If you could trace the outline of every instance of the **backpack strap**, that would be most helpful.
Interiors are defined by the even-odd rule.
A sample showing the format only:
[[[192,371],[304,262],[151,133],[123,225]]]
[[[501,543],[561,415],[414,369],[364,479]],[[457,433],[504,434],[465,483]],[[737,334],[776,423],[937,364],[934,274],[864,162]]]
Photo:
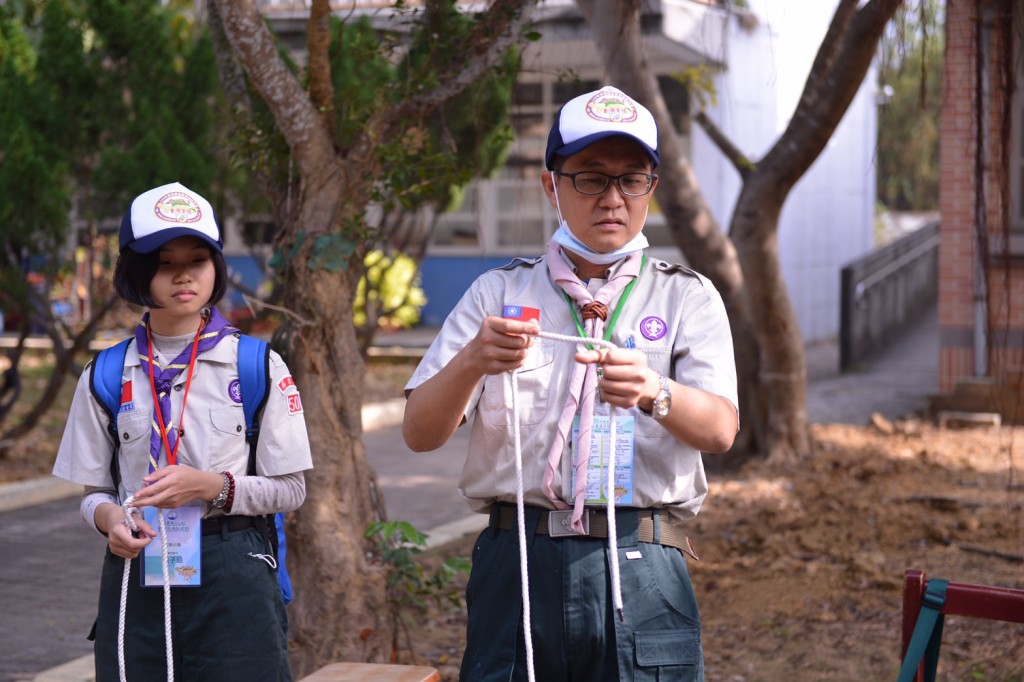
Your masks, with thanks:
[[[122,389],[122,380],[125,356],[132,339],[128,338],[113,346],[100,351],[95,357],[90,372],[90,390],[108,416],[108,430],[112,438],[114,450],[111,459],[110,470],[116,493],[119,497],[120,476],[118,459],[120,444],[120,439],[117,426],[117,416],[119,412]]]
[[[922,605],[898,677],[898,682],[910,682],[914,679],[923,657],[925,678],[926,682],[934,682],[935,679],[942,634],[944,617],[941,611],[945,603],[948,580],[930,579],[922,599]]]
[[[256,471],[255,457],[260,425],[260,415],[266,403],[269,393],[269,344],[259,339],[240,333],[238,351],[238,366],[241,396],[246,426],[246,440],[250,446],[248,470],[249,475],[254,475]]]
[[[270,347],[266,342],[251,336],[239,334],[238,365],[240,388],[246,427],[246,440],[249,445],[248,475],[256,475],[256,449],[260,428],[260,417],[267,401],[270,388],[269,377]],[[265,542],[277,562],[278,581],[286,604],[292,600],[293,592],[290,577],[285,566],[286,552],[284,529],[284,513],[278,513],[259,518]]]

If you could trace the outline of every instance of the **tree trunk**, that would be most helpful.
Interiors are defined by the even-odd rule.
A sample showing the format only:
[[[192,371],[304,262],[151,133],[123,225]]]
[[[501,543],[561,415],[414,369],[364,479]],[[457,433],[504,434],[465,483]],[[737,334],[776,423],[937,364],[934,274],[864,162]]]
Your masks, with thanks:
[[[752,322],[748,330],[759,353],[756,359],[738,359],[738,363],[753,361],[755,366],[750,367],[757,397],[755,405],[772,407],[745,417],[757,420],[764,452],[772,462],[793,462],[811,452],[806,405],[806,375],[802,336],[782,273],[779,255],[778,224],[783,194],[770,193],[771,183],[756,175],[743,186],[733,215],[730,232],[748,282],[757,282],[756,286],[747,287],[748,313]]]
[[[334,273],[297,267],[290,270],[286,291],[286,306],[311,322],[294,331],[290,345],[289,366],[300,388],[316,468],[306,473],[307,495],[304,505],[292,515],[294,522],[289,525],[289,565],[297,587],[295,600],[289,608],[293,667],[298,678],[328,662],[344,660],[384,661],[390,653],[390,637],[385,599],[385,575],[380,564],[374,561],[371,545],[363,536],[370,523],[384,518],[374,472],[367,462],[362,441],[361,411],[364,367],[351,322],[351,302],[354,296],[355,272]]]
[[[325,30],[329,6],[326,0],[314,0],[309,65],[313,87],[310,96],[280,58],[274,40],[252,0],[216,0],[215,10],[226,41],[214,40],[220,73],[240,104],[245,99],[227,47],[242,66],[253,89],[267,105],[288,145],[289,185],[267,193],[280,229],[276,245],[283,257],[288,365],[301,391],[315,469],[306,473],[306,500],[289,522],[289,567],[297,594],[289,612],[293,669],[298,679],[326,663],[341,660],[382,661],[390,655],[392,623],[386,598],[386,570],[376,556],[373,542],[363,537],[371,522],[384,519],[383,502],[363,448],[361,417],[364,367],[353,321],[353,304],[358,283],[364,272],[363,257],[372,237],[379,237],[365,224],[364,213],[379,194],[381,173],[379,146],[389,144],[490,70],[509,49],[523,40],[534,0],[495,0],[478,18],[476,36],[438,67],[437,84],[394,102],[383,100],[345,150],[333,136],[330,70]]]

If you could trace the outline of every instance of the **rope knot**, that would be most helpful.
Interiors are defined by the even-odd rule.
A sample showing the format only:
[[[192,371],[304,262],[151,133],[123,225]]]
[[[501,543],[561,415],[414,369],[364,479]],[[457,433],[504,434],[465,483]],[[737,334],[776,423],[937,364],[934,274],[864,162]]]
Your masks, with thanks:
[[[581,307],[581,310],[583,319],[590,319],[599,318],[603,321],[606,321],[608,316],[608,308],[606,304],[595,300]]]
[[[173,385],[173,379],[168,379],[158,378],[154,380],[154,385],[156,389],[159,394],[165,394],[169,393]]]

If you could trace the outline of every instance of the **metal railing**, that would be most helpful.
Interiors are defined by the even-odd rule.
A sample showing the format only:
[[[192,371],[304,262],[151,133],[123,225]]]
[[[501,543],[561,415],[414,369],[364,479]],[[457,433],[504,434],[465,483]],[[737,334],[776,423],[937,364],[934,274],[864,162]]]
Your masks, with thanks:
[[[840,371],[848,371],[866,358],[885,347],[913,320],[937,301],[939,225],[937,220],[845,266],[841,269]]]

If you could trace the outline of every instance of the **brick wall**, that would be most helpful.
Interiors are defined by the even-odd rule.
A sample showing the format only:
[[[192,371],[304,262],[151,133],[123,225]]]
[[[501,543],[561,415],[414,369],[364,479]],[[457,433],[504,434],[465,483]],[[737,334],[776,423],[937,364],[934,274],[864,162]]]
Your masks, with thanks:
[[[946,54],[944,70],[940,165],[940,207],[942,215],[939,274],[940,392],[950,392],[959,381],[975,376],[975,325],[977,216],[976,175],[977,114],[975,110],[978,20],[984,4],[978,0],[949,0],[946,9]],[[987,376],[999,379],[1020,373],[1024,343],[1024,269],[995,253],[988,266],[988,341],[985,353]],[[1007,172],[1003,163],[1004,145],[1009,144],[1003,131],[1004,104],[1003,59],[1013,51],[1003,44],[1004,36],[1000,30],[990,31],[988,81],[991,88],[987,114],[988,157],[983,177],[986,184],[985,208],[986,232],[989,242],[1004,244],[1003,189]]]

